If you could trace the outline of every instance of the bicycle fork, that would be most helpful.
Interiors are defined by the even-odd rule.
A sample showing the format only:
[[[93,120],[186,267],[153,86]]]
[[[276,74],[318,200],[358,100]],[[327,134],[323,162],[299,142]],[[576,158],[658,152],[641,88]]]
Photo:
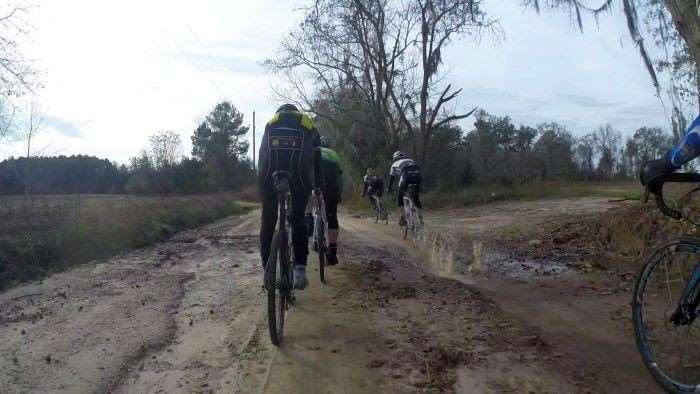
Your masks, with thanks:
[[[671,316],[670,321],[676,325],[684,326],[692,324],[697,317],[698,313],[697,312],[700,301],[700,264],[697,264],[681,295],[677,308]]]

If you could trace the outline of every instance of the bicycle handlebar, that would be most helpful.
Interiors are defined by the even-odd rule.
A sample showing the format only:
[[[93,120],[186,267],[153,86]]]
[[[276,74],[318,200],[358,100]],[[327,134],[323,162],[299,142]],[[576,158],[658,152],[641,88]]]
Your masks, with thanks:
[[[677,220],[682,218],[683,214],[679,211],[668,206],[663,197],[663,185],[668,182],[677,183],[696,183],[700,182],[700,174],[696,173],[670,173],[668,174],[662,175],[652,180],[651,182],[658,184],[659,193],[655,195],[656,205],[663,214],[669,217]],[[650,191],[648,183],[643,201],[646,202]]]

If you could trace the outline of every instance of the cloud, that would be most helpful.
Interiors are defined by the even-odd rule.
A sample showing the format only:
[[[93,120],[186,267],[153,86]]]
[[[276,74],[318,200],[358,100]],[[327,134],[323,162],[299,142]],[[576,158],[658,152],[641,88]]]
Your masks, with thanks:
[[[46,126],[54,130],[60,134],[67,137],[76,138],[83,138],[85,134],[82,128],[86,126],[86,122],[77,122],[71,121],[55,116],[47,115],[45,121]]]
[[[609,101],[603,100],[593,97],[575,94],[560,94],[555,96],[562,99],[565,101],[579,106],[591,108],[607,108],[612,107],[620,105]]]

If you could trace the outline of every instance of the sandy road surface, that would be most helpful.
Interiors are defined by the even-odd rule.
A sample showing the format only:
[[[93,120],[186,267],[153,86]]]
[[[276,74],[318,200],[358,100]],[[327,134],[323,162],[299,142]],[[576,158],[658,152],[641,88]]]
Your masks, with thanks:
[[[41,282],[18,287],[0,296],[0,393],[60,392],[171,393],[250,392],[291,393],[438,392],[648,392],[655,389],[628,347],[629,339],[622,328],[606,336],[597,328],[571,330],[579,325],[590,326],[576,311],[546,304],[564,289],[543,281],[523,284],[497,277],[437,274],[430,263],[429,247],[400,240],[395,226],[381,226],[359,218],[344,217],[342,264],[331,269],[327,286],[319,284],[313,255],[309,272],[311,283],[290,315],[282,349],[269,344],[257,256],[257,213],[177,235],[172,241],[58,275]],[[506,225],[530,208],[517,204],[478,210],[493,217],[494,226]],[[586,348],[617,345],[624,350],[620,359],[605,360],[598,356],[606,350],[586,352]],[[459,224],[473,236],[488,232],[483,219],[476,228]],[[439,221],[443,225],[477,213],[464,212]],[[586,200],[593,211],[607,208],[601,201]],[[612,305],[600,313],[614,308],[615,298],[603,300]],[[564,209],[582,201],[562,202]],[[581,303],[584,313],[596,306]],[[494,289],[508,289],[506,298]],[[545,212],[534,216],[548,218]]]

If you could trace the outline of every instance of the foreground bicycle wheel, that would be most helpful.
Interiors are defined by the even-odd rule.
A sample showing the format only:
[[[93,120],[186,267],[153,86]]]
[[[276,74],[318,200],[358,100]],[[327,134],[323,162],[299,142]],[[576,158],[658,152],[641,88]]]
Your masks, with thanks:
[[[266,284],[268,299],[268,322],[271,341],[275,346],[280,346],[283,337],[285,315],[287,307],[287,298],[285,294],[288,283],[288,268],[283,260],[283,252],[280,247],[280,234],[276,230],[271,246],[271,251],[266,266]]]
[[[633,320],[637,344],[644,363],[656,381],[669,392],[680,393],[696,392],[700,381],[700,328],[694,321],[684,325],[673,323],[671,317],[677,309],[679,301],[689,279],[700,259],[700,240],[684,238],[672,241],[660,247],[651,255],[642,269],[636,285],[633,302]],[[697,294],[698,289],[693,289],[693,294]]]

